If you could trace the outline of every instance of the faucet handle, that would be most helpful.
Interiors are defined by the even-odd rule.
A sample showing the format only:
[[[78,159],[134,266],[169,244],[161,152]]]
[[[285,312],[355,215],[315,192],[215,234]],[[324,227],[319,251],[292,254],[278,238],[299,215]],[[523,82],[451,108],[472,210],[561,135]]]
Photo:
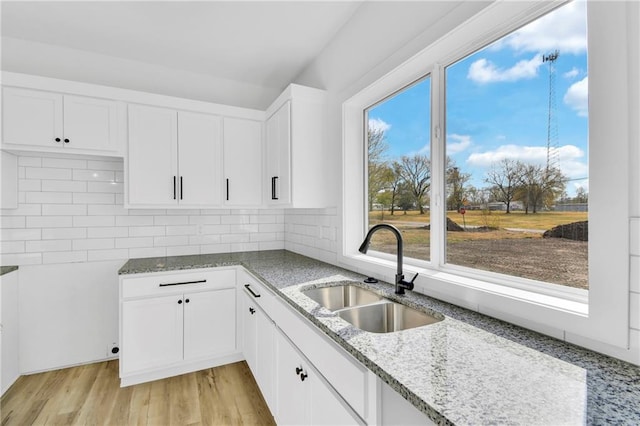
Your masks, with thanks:
[[[412,285],[417,277],[418,277],[419,273],[416,273],[411,280],[410,282]]]

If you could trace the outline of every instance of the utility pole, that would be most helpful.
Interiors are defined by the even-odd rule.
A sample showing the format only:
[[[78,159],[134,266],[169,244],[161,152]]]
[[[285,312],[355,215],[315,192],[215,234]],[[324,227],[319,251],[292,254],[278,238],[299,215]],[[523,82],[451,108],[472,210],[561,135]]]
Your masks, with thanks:
[[[557,166],[558,158],[558,130],[557,115],[555,79],[556,75],[555,63],[559,56],[560,52],[556,50],[547,55],[543,55],[542,59],[543,63],[548,63],[549,77],[549,94],[547,133],[547,147],[546,172],[548,173],[550,169]]]

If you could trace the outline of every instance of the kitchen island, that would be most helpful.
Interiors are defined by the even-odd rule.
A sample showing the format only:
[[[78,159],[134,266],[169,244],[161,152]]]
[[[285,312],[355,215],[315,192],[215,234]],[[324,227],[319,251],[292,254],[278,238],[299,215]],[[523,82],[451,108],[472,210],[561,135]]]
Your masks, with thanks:
[[[121,275],[231,266],[243,266],[275,293],[433,421],[442,424],[640,424],[640,367],[609,357],[413,292],[400,297],[394,294],[392,284],[364,284],[362,275],[284,250],[271,251],[134,259],[129,260],[119,271]],[[351,281],[374,291],[389,299],[426,311],[434,311],[445,316],[444,320],[431,325],[385,334],[369,333],[358,329],[304,295],[302,290]]]

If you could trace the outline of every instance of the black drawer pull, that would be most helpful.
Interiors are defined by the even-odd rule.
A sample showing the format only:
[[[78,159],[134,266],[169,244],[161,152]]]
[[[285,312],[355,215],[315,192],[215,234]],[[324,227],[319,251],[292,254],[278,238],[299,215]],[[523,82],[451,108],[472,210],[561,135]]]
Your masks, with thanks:
[[[250,288],[250,284],[244,284],[245,288],[249,291],[254,298],[262,297],[261,296],[261,295],[256,293]]]
[[[207,281],[205,278],[204,280],[190,281],[183,282],[169,283],[160,283],[159,286],[160,287],[174,286],[178,285],[197,284],[202,283],[206,283]]]

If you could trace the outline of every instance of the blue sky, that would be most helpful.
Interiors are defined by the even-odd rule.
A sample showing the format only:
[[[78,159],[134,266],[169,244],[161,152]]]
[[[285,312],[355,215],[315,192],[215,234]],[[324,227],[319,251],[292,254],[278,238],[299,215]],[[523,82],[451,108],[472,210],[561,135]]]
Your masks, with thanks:
[[[491,164],[507,157],[530,163],[546,164],[546,154],[549,89],[549,67],[542,60],[542,56],[558,50],[560,54],[555,64],[556,118],[558,133],[557,165],[571,180],[567,185],[568,195],[574,195],[577,187],[581,186],[588,190],[588,177],[588,153],[586,10],[585,3],[578,1],[559,8],[478,52],[446,68],[447,152],[463,171],[472,175],[471,184],[477,187],[484,187],[483,177]],[[369,125],[384,129],[389,148],[388,159],[418,153],[429,154],[430,114],[430,79],[428,78],[369,110]]]

